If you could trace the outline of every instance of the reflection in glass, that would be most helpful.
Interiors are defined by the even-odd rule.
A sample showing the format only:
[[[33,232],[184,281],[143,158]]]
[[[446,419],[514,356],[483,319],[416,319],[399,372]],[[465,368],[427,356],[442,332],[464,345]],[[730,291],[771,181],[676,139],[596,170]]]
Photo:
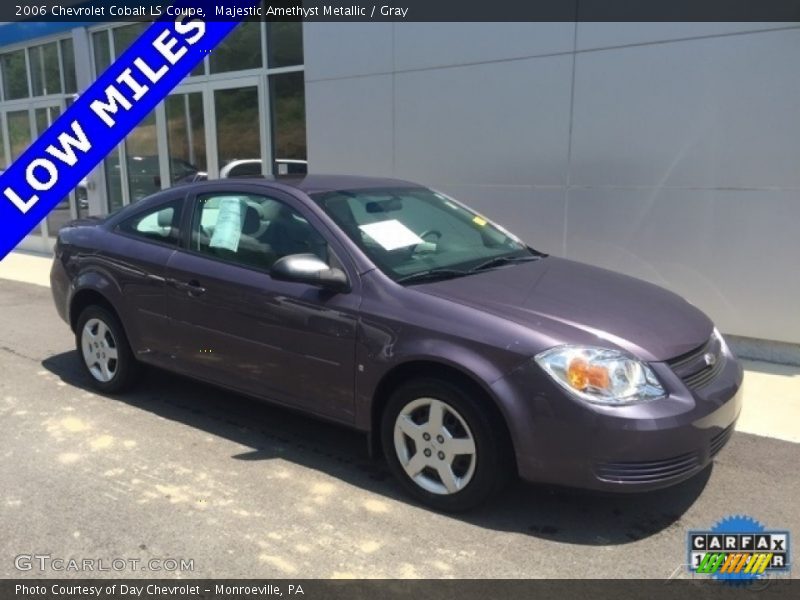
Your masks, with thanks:
[[[89,216],[88,177],[82,179],[78,186],[74,191],[73,195],[75,207],[75,213],[79,219]],[[66,108],[67,110],[75,101],[71,96],[64,99]]]
[[[10,162],[15,161],[31,143],[31,136],[29,116],[26,109],[21,111],[7,112],[7,121],[10,150]]]
[[[130,203],[135,202],[161,189],[160,172],[157,141],[155,112],[151,112],[145,119],[134,128],[126,138],[125,144],[127,159],[127,170],[128,184]]]
[[[272,97],[272,115],[273,153],[276,160],[294,159],[305,160],[307,156],[306,141],[304,78],[302,72],[297,72],[270,76],[270,85]],[[277,164],[273,169],[273,173],[282,173]]]
[[[48,234],[52,237],[68,222],[72,219],[70,208],[70,198],[67,196],[59,202],[46,218]],[[36,132],[37,136],[41,136],[57,119],[61,112],[58,106],[39,108],[35,110],[35,116]]]
[[[105,175],[107,192],[108,208],[109,213],[123,206],[122,185],[120,171],[120,167],[119,148],[117,148],[107,156],[103,163]]]
[[[94,33],[92,37],[95,63],[95,71],[96,75],[102,74],[110,64],[111,62],[109,39],[107,30],[103,30]]]
[[[77,88],[74,47],[72,39],[65,39],[60,42],[61,46],[62,60],[62,67],[64,75],[64,81],[65,87],[64,92],[68,94],[73,94],[77,92]]]
[[[9,163],[14,162],[28,147],[32,141],[29,114],[27,110],[9,112],[6,114],[10,152]],[[38,224],[29,235],[34,236],[41,236],[41,229]]]
[[[2,123],[2,113],[0,113],[0,172],[6,169],[8,163],[6,162],[5,149],[4,137]]]
[[[214,48],[209,57],[210,73],[217,73],[257,68],[262,67],[261,38],[261,26],[259,22],[253,21],[248,21],[242,23],[218,45]]]
[[[135,23],[113,29],[114,48],[116,57],[121,56],[124,52],[144,31],[148,25],[147,23]]]
[[[299,65],[303,65],[303,53],[302,22],[268,22],[268,26],[269,58],[269,67],[274,68]]]
[[[220,170],[234,160],[251,159],[261,159],[261,145],[259,119],[258,91],[256,87],[243,88],[215,91],[214,98],[215,102],[218,152],[218,163]]]
[[[4,96],[6,100],[28,98],[29,94],[27,79],[27,73],[25,57],[25,50],[18,51],[0,55],[0,69],[2,73],[4,88]]]
[[[53,43],[37,46],[30,49],[29,54],[31,73],[31,80],[33,96],[39,96],[51,94],[58,94],[62,93],[57,43]]]
[[[167,123],[167,133],[170,162],[170,180],[171,184],[190,178],[199,171],[207,171],[207,166],[202,92],[176,94],[168,97],[165,104]]]
[[[189,76],[204,76],[206,73],[205,66],[208,60],[204,58],[195,68],[191,71]]]

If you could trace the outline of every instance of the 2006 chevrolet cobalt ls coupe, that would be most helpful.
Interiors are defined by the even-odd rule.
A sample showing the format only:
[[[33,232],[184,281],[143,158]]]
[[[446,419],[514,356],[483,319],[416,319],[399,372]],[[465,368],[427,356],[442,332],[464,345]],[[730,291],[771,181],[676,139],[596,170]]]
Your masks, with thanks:
[[[79,356],[97,389],[118,393],[135,381],[140,363],[152,364],[242,393],[306,411],[368,432],[372,450],[382,450],[392,470],[411,494],[437,509],[456,510],[475,506],[499,490],[509,477],[606,490],[647,490],[674,484],[700,472],[729,439],[740,410],[741,367],[708,317],[677,295],[633,278],[538,252],[492,221],[444,194],[404,181],[342,176],[307,176],[297,179],[216,181],[165,190],[102,219],[78,221],[60,231],[51,277],[56,308],[75,333]]]

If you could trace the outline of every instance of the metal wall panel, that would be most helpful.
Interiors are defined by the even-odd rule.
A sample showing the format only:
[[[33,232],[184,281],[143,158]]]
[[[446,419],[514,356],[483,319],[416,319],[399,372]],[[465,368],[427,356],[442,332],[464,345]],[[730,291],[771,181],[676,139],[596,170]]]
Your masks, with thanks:
[[[545,251],[608,267],[653,281],[679,293],[703,309],[728,333],[800,344],[800,321],[797,317],[800,189],[800,28],[789,24],[735,23],[427,24],[403,23],[387,37],[385,24],[352,25],[344,42],[331,35],[311,39],[321,24],[307,25],[306,66],[309,82],[308,129],[311,170],[398,176],[430,184],[467,201]],[[377,40],[370,46],[353,40]]]

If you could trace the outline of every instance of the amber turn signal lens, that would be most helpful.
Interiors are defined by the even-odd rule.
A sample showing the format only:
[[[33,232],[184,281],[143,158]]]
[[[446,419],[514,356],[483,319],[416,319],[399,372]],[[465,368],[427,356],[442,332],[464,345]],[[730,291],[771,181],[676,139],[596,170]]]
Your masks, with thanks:
[[[583,391],[590,387],[597,389],[605,389],[611,386],[607,369],[601,366],[592,365],[582,358],[574,358],[570,363],[567,372],[567,377],[570,385],[575,389],[579,391]]]

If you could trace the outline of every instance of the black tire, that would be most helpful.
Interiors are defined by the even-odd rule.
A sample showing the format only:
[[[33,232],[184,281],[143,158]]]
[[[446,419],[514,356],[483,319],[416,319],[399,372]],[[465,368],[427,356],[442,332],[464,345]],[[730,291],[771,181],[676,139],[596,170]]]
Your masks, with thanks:
[[[140,365],[131,351],[125,331],[116,315],[104,307],[96,305],[92,305],[85,308],[81,313],[78,319],[75,333],[76,337],[76,346],[81,363],[94,388],[104,393],[114,394],[123,392],[131,387],[135,382],[140,369]],[[83,344],[83,333],[86,326],[91,321],[100,321],[107,327],[109,335],[103,337],[110,348],[115,348],[117,356],[114,362],[109,361],[113,366],[113,375],[106,381],[101,380],[86,359]]]
[[[426,377],[403,384],[394,391],[389,399],[382,416],[381,427],[381,443],[389,468],[408,492],[421,502],[437,510],[449,512],[465,511],[476,507],[488,501],[505,487],[512,475],[514,462],[510,443],[505,429],[496,414],[485,404],[491,401],[471,386],[445,380]],[[424,399],[435,399],[447,406],[447,410],[454,410],[467,425],[468,431],[463,430],[458,420],[454,420],[455,428],[460,429],[462,435],[470,436],[474,442],[475,453],[468,461],[474,460],[474,469],[466,484],[455,492],[441,490],[437,493],[424,488],[439,477],[438,472],[428,467],[420,474],[425,484],[418,484],[406,471],[401,462],[395,442],[395,423],[401,412]],[[425,450],[431,450],[436,454],[437,448],[426,446]],[[453,414],[446,414],[446,418],[455,419]],[[451,470],[455,472],[455,461]]]

